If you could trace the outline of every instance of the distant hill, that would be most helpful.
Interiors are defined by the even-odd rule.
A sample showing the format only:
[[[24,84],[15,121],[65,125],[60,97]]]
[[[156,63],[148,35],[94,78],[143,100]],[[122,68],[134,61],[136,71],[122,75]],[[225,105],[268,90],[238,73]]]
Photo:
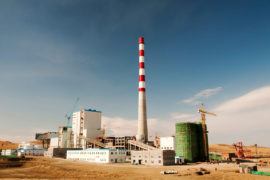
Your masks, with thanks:
[[[18,143],[15,143],[7,141],[0,141],[0,149],[17,149],[18,147]]]
[[[236,153],[236,150],[234,146],[233,145],[221,144],[213,144],[209,145],[209,150],[210,152],[223,153]],[[270,148],[268,147],[259,146],[257,147],[258,155],[261,156],[270,156]],[[245,155],[249,155],[256,156],[256,150],[255,146],[244,146],[243,148],[245,152],[244,151]]]

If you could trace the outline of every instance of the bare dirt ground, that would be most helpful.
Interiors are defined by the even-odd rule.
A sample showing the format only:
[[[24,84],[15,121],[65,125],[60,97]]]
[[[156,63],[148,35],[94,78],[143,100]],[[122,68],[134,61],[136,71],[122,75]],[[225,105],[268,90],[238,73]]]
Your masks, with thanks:
[[[175,166],[156,166],[132,165],[127,163],[121,164],[96,164],[80,161],[73,161],[62,159],[53,159],[41,157],[36,157],[31,160],[24,162],[21,167],[3,168],[0,169],[0,178],[7,179],[108,179],[112,180],[117,179],[134,179],[138,180],[159,179],[195,179],[193,180],[209,179],[218,180],[223,179],[234,180],[243,179],[247,180],[256,179],[270,179],[270,176],[262,176],[247,174],[242,174],[238,173],[238,165],[222,163],[218,164],[209,164],[205,163]],[[165,170],[174,170],[178,171],[178,174],[166,175],[161,174],[160,172]],[[195,174],[201,169],[199,168],[204,168],[211,173],[210,174],[200,175]],[[270,172],[270,167],[258,167],[260,171]]]

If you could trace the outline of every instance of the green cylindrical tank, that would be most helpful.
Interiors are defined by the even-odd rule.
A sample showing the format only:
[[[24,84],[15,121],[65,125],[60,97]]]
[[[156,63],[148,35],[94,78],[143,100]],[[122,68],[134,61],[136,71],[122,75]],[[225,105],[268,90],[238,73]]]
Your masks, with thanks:
[[[176,156],[184,156],[186,162],[195,162],[200,160],[200,154],[201,154],[200,150],[200,146],[198,142],[199,142],[198,125],[197,123],[185,122],[181,123],[176,123],[176,133],[175,137],[176,147],[175,152],[176,150]]]

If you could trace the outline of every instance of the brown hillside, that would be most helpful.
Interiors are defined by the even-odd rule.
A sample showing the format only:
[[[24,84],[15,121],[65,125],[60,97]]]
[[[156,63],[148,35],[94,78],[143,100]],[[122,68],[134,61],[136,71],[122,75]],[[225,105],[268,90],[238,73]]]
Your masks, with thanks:
[[[210,152],[223,153],[236,153],[236,150],[234,146],[233,145],[221,144],[213,144],[209,146],[209,150]],[[270,149],[269,147],[257,146],[258,156],[270,156]],[[256,156],[256,150],[255,146],[244,146],[243,148],[245,152],[244,151],[245,155],[249,155]]]
[[[18,143],[15,143],[7,141],[0,141],[0,149],[17,149],[18,147]]]

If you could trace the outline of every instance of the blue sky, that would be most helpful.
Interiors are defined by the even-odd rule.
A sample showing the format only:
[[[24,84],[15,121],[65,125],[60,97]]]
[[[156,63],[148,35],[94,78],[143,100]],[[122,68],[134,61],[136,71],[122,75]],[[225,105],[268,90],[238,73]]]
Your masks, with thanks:
[[[77,1],[63,0],[46,1],[36,0],[0,0],[0,123],[0,138],[5,139],[33,137],[35,131],[57,131],[57,126],[66,124],[64,116],[71,111],[76,98],[80,97],[79,108],[94,108],[103,112],[104,120],[107,124],[114,123],[135,122],[137,114],[138,64],[138,37],[145,36],[145,51],[147,110],[149,119],[152,119],[150,135],[157,132],[163,135],[173,134],[173,127],[175,122],[196,120],[200,118],[197,111],[200,102],[204,102],[209,111],[220,110],[226,103],[245,95],[258,89],[269,86],[270,48],[270,26],[269,22],[270,8],[270,1],[250,1],[246,0],[228,1],[195,0],[191,1],[169,0],[165,1],[153,0],[144,1],[120,0]],[[269,142],[262,141],[260,137],[270,136],[267,129],[256,129],[250,138],[245,138],[252,130],[252,126],[241,133],[237,130],[219,129],[212,118],[208,121],[210,143],[232,143],[239,140],[245,140],[245,144],[258,144],[270,146]],[[215,121],[229,122],[233,119],[246,118],[246,113],[242,111],[232,118],[229,112]],[[195,102],[187,103],[183,102],[201,93]],[[160,124],[170,124],[166,133],[161,130]],[[132,134],[135,127],[130,126],[125,133]],[[231,133],[233,138],[226,137],[222,131]],[[267,88],[262,94],[266,94],[266,99],[270,96]],[[239,106],[245,102],[240,99]],[[257,107],[258,111],[265,108]],[[241,127],[241,123],[235,126]]]

